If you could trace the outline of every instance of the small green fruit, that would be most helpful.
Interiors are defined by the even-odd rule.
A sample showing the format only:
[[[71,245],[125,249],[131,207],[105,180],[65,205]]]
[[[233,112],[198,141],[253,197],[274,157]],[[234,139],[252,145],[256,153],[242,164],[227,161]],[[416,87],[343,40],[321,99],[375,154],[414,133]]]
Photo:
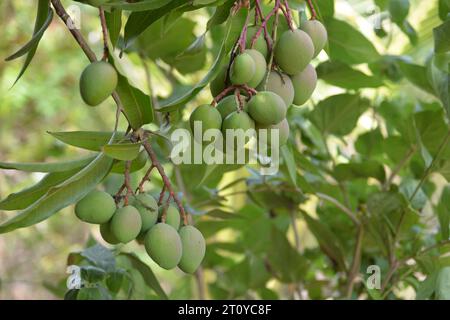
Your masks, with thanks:
[[[258,123],[264,125],[271,125],[276,124],[282,121],[286,116],[287,108],[285,103],[282,98],[278,95],[272,92],[268,91],[259,91],[256,95],[252,97],[248,104],[248,108],[250,116]]]
[[[317,20],[308,20],[304,21],[300,27],[300,29],[307,33],[310,37],[313,43],[314,47],[314,52],[313,57],[316,57],[325,46],[328,38],[327,34],[327,30],[321,22]]]
[[[179,233],[182,245],[182,256],[178,266],[181,270],[187,273],[194,273],[200,265],[205,255],[206,246],[204,237],[199,230],[192,226],[185,226],[180,229]]]
[[[108,222],[111,218],[116,210],[115,202],[111,195],[107,193],[102,191],[94,190],[89,193],[75,205],[75,213],[78,218],[83,221],[89,223],[98,224],[102,224]]]
[[[297,29],[292,31],[290,30],[284,32],[281,36],[275,48],[274,56],[277,63],[284,72],[290,75],[296,74],[300,72],[309,64],[313,57],[314,53],[314,46],[312,41],[308,34],[301,30]]]
[[[112,94],[116,87],[118,82],[118,76],[116,71],[112,65],[103,61],[94,62],[87,66],[82,73],[80,80],[80,93],[85,103],[91,106],[95,106],[99,104]]]
[[[227,117],[223,122],[222,128],[222,132],[225,140],[227,144],[231,144],[236,148],[245,146],[251,138],[251,135],[246,135],[246,131],[255,128],[255,124],[253,120],[246,111],[236,111],[227,116]],[[240,129],[244,131],[235,131]],[[230,132],[233,136],[229,136]],[[233,130],[229,132],[226,130]],[[228,139],[231,137],[234,139]]]
[[[167,208],[166,213],[166,218],[165,223],[171,226],[175,229],[178,230],[180,226],[180,213],[178,209],[174,206],[173,205],[169,205]],[[161,207],[160,211],[160,215],[162,215],[163,209],[163,207]]]
[[[267,64],[265,59],[263,55],[258,51],[254,49],[248,49],[243,52],[249,54],[253,59],[255,63],[255,71],[254,75],[250,81],[248,81],[248,86],[255,88],[259,85],[264,78],[266,73],[267,68]]]
[[[268,49],[267,44],[264,38],[263,31],[262,31],[258,37],[253,48],[254,49],[258,51],[266,58],[268,54]],[[251,43],[254,36],[258,30],[260,26],[255,25],[253,26],[249,26],[247,30],[246,41],[246,47],[249,48],[251,47]]]
[[[274,92],[282,98],[285,103],[287,108],[291,105],[294,99],[294,88],[291,79],[286,74],[277,72],[275,71],[271,71],[268,78],[266,89],[268,91]]]
[[[111,230],[114,236],[122,243],[127,243],[136,238],[140,232],[142,226],[142,222],[140,214],[136,208],[130,205],[117,209],[111,221]]]
[[[182,254],[182,245],[180,237],[177,231],[170,225],[163,223],[158,223],[148,231],[145,240],[145,247],[148,254],[159,266],[167,270],[175,268],[181,260]]]
[[[210,87],[211,94],[214,98],[218,95],[225,89],[226,85],[226,81],[227,65],[226,65],[221,68],[219,73],[216,78],[212,81],[211,80]]]
[[[156,223],[158,216],[158,206],[156,201],[151,195],[144,193],[139,193],[135,198],[132,204],[138,211],[140,214],[142,222],[141,233],[145,232]]]
[[[105,241],[110,244],[114,245],[120,243],[120,242],[114,235],[111,230],[111,226],[109,222],[102,224],[99,227],[100,233],[104,241]]]
[[[255,74],[256,68],[255,62],[250,54],[246,53],[243,53],[237,56],[236,56],[231,66],[230,73],[230,80],[232,84],[238,85],[247,84],[253,78]]]
[[[222,118],[220,113],[217,109],[210,105],[204,104],[206,105],[201,105],[195,109],[192,113],[190,117],[190,125],[192,132],[196,132],[194,130],[195,122],[197,121],[201,122],[202,128],[202,138],[205,131],[209,129],[216,129],[220,130],[222,123]]]
[[[289,131],[290,133],[289,125],[287,119],[284,119],[279,123],[275,125],[270,125],[266,126],[258,124],[256,128],[258,141],[262,140],[263,144],[271,145],[271,129],[273,129],[278,130],[279,140],[279,146],[285,145],[286,144],[289,137]],[[266,134],[262,133],[261,129],[267,129]]]
[[[308,65],[303,71],[295,75],[291,76],[292,83],[294,88],[294,99],[293,103],[299,106],[304,104],[312,95],[316,87],[317,83],[317,74],[315,69],[312,65]]]
[[[230,114],[238,110],[238,102],[236,101],[236,97],[234,94],[233,96],[229,96],[224,98],[217,104],[216,109],[220,112],[222,119],[224,119]],[[244,108],[245,111],[247,108],[247,104],[245,101],[244,97],[242,97],[242,100],[244,104],[243,108]]]

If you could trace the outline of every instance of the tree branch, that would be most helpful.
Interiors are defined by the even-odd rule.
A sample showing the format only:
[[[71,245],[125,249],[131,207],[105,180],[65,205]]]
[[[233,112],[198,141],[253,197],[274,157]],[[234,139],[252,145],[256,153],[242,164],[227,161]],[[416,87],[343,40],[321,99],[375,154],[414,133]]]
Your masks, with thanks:
[[[350,209],[346,207],[337,200],[335,199],[334,198],[322,193],[316,193],[315,195],[320,198],[329,202],[333,204],[346,214],[352,221],[355,225],[359,226],[361,224],[360,223],[355,215]]]

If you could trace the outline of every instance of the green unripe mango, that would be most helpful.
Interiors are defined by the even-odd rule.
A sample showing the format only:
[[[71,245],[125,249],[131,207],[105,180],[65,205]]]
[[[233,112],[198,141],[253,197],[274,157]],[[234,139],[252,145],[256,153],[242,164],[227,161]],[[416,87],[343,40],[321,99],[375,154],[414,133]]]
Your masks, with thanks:
[[[175,229],[178,230],[180,226],[180,213],[178,209],[178,208],[173,205],[169,205],[166,210],[166,214],[165,219],[166,217],[165,223],[171,226]],[[164,208],[163,205],[159,210],[159,216],[161,219]]]
[[[179,233],[182,245],[182,256],[178,266],[181,270],[187,273],[194,273],[200,265],[205,255],[206,247],[205,239],[201,233],[198,229],[192,226],[185,226],[180,229]]]
[[[116,71],[112,65],[103,61],[100,61],[92,63],[85,68],[80,78],[80,93],[85,103],[91,106],[95,106],[104,101],[107,97],[111,95],[116,88],[118,81],[118,76]]]
[[[248,104],[248,110],[251,117],[258,123],[264,125],[269,125],[276,124],[280,122],[286,117],[287,109],[286,105],[282,98],[278,95],[272,92],[268,91],[260,91],[255,95],[251,98]]]
[[[102,224],[108,222],[111,218],[116,210],[115,202],[111,195],[103,191],[94,190],[89,193],[75,205],[75,213],[78,218],[83,221],[89,223],[98,224]]]
[[[258,141],[262,140],[264,144],[271,145],[271,129],[273,129],[278,130],[279,140],[279,146],[285,145],[286,144],[289,137],[289,131],[290,133],[289,125],[287,119],[284,119],[279,123],[275,125],[268,125],[264,126],[264,125],[257,124],[256,128]],[[259,130],[263,129],[267,130],[265,135]]]
[[[214,80],[211,81],[210,86],[210,91],[212,96],[215,97],[218,95],[225,89],[226,85],[226,81],[227,65],[226,65],[221,68],[219,73]]]
[[[168,270],[176,267],[180,261],[182,256],[182,245],[180,237],[176,229],[169,225],[164,223],[158,223],[148,231],[145,240],[145,248],[149,256],[161,267]]]
[[[114,236],[114,235],[111,230],[111,225],[108,221],[107,223],[101,224],[99,227],[100,233],[104,241],[105,241],[110,244],[115,245],[121,242]]]
[[[139,234],[142,226],[142,222],[140,214],[136,208],[130,205],[117,209],[111,221],[111,230],[114,236],[122,243],[127,243],[136,238]]]
[[[230,114],[238,110],[238,102],[236,101],[236,97],[234,94],[233,96],[229,96],[224,98],[217,104],[216,109],[220,112],[222,119],[224,119]],[[247,104],[244,98],[245,97],[242,97],[242,101],[244,105],[243,108],[245,111],[247,108]]]
[[[145,193],[141,193],[136,196],[131,204],[137,209],[141,217],[142,224],[141,229],[141,233],[145,232],[157,222],[158,216],[158,208],[157,201],[150,195]]]
[[[265,42],[263,31],[262,31],[260,35],[257,39],[253,48],[251,49],[254,49],[258,51],[266,58],[268,55],[268,49],[266,41]],[[251,43],[254,36],[260,27],[256,25],[252,26],[249,26],[247,29],[246,42],[246,46],[247,48],[251,48]]]
[[[196,108],[192,113],[190,117],[190,126],[193,133],[194,131],[194,126],[196,121],[200,121],[202,125],[202,137],[206,130],[211,129],[216,129],[220,130],[222,123],[222,118],[220,112],[214,107],[210,105],[204,104]]]
[[[292,82],[294,90],[294,98],[293,103],[299,106],[304,104],[312,95],[316,87],[317,83],[317,74],[315,69],[312,65],[308,65],[304,70],[297,74],[292,76],[291,77]]]
[[[247,84],[253,78],[255,74],[256,68],[255,62],[250,54],[244,52],[244,53],[240,54],[236,56],[231,66],[230,73],[230,80],[232,84],[238,85]]]
[[[270,91],[275,93],[281,97],[285,103],[287,108],[291,105],[294,99],[294,88],[290,77],[283,73],[280,73],[275,71],[271,71],[268,77],[267,82],[266,91]]]
[[[264,78],[266,73],[267,67],[267,63],[263,55],[258,51],[254,49],[248,49],[243,52],[249,54],[252,58],[255,64],[255,72],[253,78],[249,81],[248,82],[248,86],[255,88],[259,85]]]
[[[231,145],[235,148],[242,147],[250,141],[251,136],[244,136],[244,141],[243,139],[241,144],[239,141],[238,136],[240,136],[239,132],[234,131],[240,129],[244,131],[242,134],[245,134],[245,131],[252,129],[255,129],[255,121],[251,118],[247,112],[243,111],[235,111],[228,115],[223,122],[222,127],[222,133],[226,143]],[[234,130],[230,133],[234,134],[232,135],[237,134],[237,136],[233,136],[233,138],[231,141],[227,136],[227,130],[231,130],[229,129]]]
[[[275,48],[274,57],[279,67],[286,73],[290,75],[296,74],[303,70],[308,65],[312,59],[314,54],[314,46],[312,41],[308,34],[301,30],[297,29],[292,31],[290,30],[284,32],[281,36]]]
[[[307,33],[310,37],[313,43],[314,47],[314,51],[313,58],[316,57],[325,46],[328,38],[327,34],[327,30],[321,22],[317,20],[308,20],[304,21],[300,27],[300,29]]]

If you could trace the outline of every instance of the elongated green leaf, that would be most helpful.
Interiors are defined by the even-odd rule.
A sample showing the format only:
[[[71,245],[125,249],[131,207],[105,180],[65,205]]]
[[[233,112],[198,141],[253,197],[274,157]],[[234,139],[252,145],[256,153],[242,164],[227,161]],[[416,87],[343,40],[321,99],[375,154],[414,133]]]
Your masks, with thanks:
[[[114,48],[115,48],[120,35],[121,30],[122,26],[122,11],[121,9],[117,9],[113,8],[111,12],[105,12],[105,18],[107,26],[109,33],[111,43]]]
[[[442,53],[449,52],[450,50],[450,19],[447,19],[443,24],[433,30],[435,48],[435,52],[438,53]]]
[[[374,76],[370,76],[360,71],[354,69],[344,63],[327,61],[327,62],[320,64],[317,68],[318,77],[328,83],[335,86],[341,87],[347,89],[352,89],[354,90],[364,88],[373,88],[378,87],[383,85],[383,82],[378,78]]]
[[[143,151],[141,151],[136,159],[132,160],[130,170],[130,172],[134,172],[139,170],[143,168],[146,164],[148,159],[148,155],[144,149]],[[116,173],[123,174],[125,171],[125,161],[117,161],[113,166],[111,170],[112,173]]]
[[[427,72],[426,67],[408,62],[404,60],[399,59],[397,63],[401,71],[406,78],[412,83],[421,89],[429,93],[434,94],[434,91],[427,77]]]
[[[209,20],[207,24],[207,30],[208,30],[217,25],[219,25],[225,22],[228,18],[230,14],[230,11],[234,3],[234,0],[228,0],[222,5],[217,7],[213,15]]]
[[[375,178],[381,182],[385,181],[385,171],[383,165],[373,160],[369,160],[362,163],[352,163],[340,164],[335,167],[333,175],[338,181],[346,181],[355,179],[360,178],[367,178],[371,177]]]
[[[27,227],[40,222],[48,218],[60,210],[78,201],[98,185],[110,171],[113,160],[103,154],[99,154],[93,161],[78,173],[64,182],[52,188],[42,197],[36,202],[11,219],[4,222],[0,225],[0,233],[5,233],[20,228]]]
[[[123,106],[124,112],[129,123],[133,129],[139,129],[142,125],[150,123],[153,121],[153,108],[152,103],[150,97],[137,88],[131,85],[126,77],[118,70],[118,77],[119,79],[116,91],[119,96]],[[110,56],[110,61],[115,65],[114,57]]]
[[[139,2],[129,3],[122,1],[121,2],[117,1],[112,1],[109,3],[104,4],[105,9],[106,8],[114,8],[129,11],[136,12],[157,9],[170,3],[173,0],[144,0]]]
[[[295,159],[290,148],[285,145],[280,148],[282,157],[283,157],[284,161],[284,163],[287,169],[288,177],[293,185],[296,186],[297,184],[297,173]]]
[[[133,12],[128,18],[127,22],[125,26],[124,37],[124,47],[126,48],[144,31],[151,25],[169,12],[187,3],[185,0],[173,0],[163,6],[154,9],[140,12]]]
[[[373,44],[355,28],[346,22],[332,18],[326,21],[326,25],[329,38],[329,54],[331,59],[335,59],[350,64],[356,64],[372,62],[378,60],[380,56]]]
[[[78,168],[73,170],[58,172],[53,172],[48,174],[36,184],[19,192],[10,194],[8,197],[0,201],[0,210],[21,210],[26,208],[42,196],[52,187],[66,180],[77,173],[79,170]]]
[[[346,270],[344,255],[343,251],[338,241],[336,236],[322,223],[318,220],[311,218],[307,213],[302,211],[303,216],[308,226],[308,228],[314,235],[319,243],[320,247],[325,254],[342,270]]]
[[[195,85],[190,90],[178,97],[171,97],[165,101],[161,102],[159,111],[164,112],[174,111],[184,105],[200,92],[208,83],[218,75],[226,57],[233,47],[235,41],[239,35],[245,22],[248,11],[245,9],[241,9],[234,15],[230,16],[226,28],[227,30],[219,53],[212,67],[201,81]]]
[[[144,280],[149,287],[153,289],[158,296],[163,299],[168,300],[168,297],[162,288],[152,270],[149,266],[139,259],[135,254],[131,253],[121,253],[121,255],[127,257],[135,269],[136,269],[140,272],[144,279]]]
[[[14,163],[0,162],[0,169],[8,169],[24,171],[31,172],[58,172],[70,170],[82,167],[88,164],[94,160],[96,156],[89,156],[78,159],[58,162],[44,163]]]
[[[331,96],[320,102],[314,109],[310,115],[310,119],[318,129],[326,134],[345,135],[351,132],[360,116],[368,107],[368,101],[362,98],[358,95],[346,94],[337,95]]]
[[[106,145],[112,136],[113,132],[105,131],[72,131],[68,132],[47,132],[57,139],[69,145],[88,150],[95,151],[101,151],[101,148]],[[125,132],[116,132],[114,142],[118,142],[125,137]]]
[[[106,145],[102,148],[104,153],[114,159],[126,161],[133,160],[137,158],[139,154],[139,152],[141,145],[140,143],[123,143],[121,144],[112,144]]]
[[[27,56],[25,60],[22,68],[14,83],[15,84],[21,77],[24,73],[31,62],[37,49],[40,40],[53,19],[53,11],[49,4],[49,0],[39,0],[38,5],[37,15],[32,39],[23,47],[15,53],[7,58],[5,59],[8,61],[15,59],[27,54]]]

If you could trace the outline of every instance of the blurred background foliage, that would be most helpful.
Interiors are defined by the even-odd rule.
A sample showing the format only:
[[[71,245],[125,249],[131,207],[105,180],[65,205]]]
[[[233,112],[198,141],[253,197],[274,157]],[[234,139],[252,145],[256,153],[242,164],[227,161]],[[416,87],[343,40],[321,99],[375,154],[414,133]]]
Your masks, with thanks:
[[[172,299],[205,298],[280,298],[284,299],[365,298],[434,298],[438,270],[450,263],[444,258],[448,250],[432,250],[416,258],[425,247],[447,241],[450,211],[448,186],[450,155],[447,148],[435,171],[418,191],[410,206],[407,201],[424,175],[448,130],[444,99],[427,77],[434,47],[433,30],[445,20],[448,1],[346,0],[319,0],[320,14],[329,30],[330,46],[315,62],[320,79],[318,88],[308,105],[290,108],[291,154],[285,156],[280,175],[263,178],[252,168],[191,166],[167,167],[179,190],[184,193],[187,207],[208,241],[207,253],[202,271],[195,276],[186,276],[180,271],[166,271],[156,266],[135,242],[115,252],[133,252],[151,267],[166,294]],[[83,152],[56,141],[45,131],[110,130],[113,126],[115,109],[112,99],[95,108],[86,107],[78,94],[79,75],[88,62],[59,19],[55,17],[40,43],[37,53],[24,76],[13,86],[22,61],[0,62],[0,161],[19,162],[40,162],[81,156]],[[155,107],[181,94],[203,78],[218,52],[224,35],[224,26],[218,26],[203,34],[216,7],[207,6],[197,10],[170,14],[152,25],[126,51],[120,64],[132,83],[144,92],[153,94]],[[95,265],[99,263],[76,253],[101,241],[97,229],[77,221],[70,207],[36,226],[0,235],[0,299],[23,299],[62,298],[66,292],[66,265],[74,262]],[[1,57],[7,57],[30,38],[35,16],[35,0],[0,2]],[[113,271],[119,275],[125,270],[133,285],[105,294],[123,298],[145,299],[162,298],[156,284],[145,285],[148,280],[131,259],[118,253]],[[182,109],[158,115],[158,121],[148,127],[155,129],[159,121],[163,134],[183,125],[195,106],[212,101],[209,90],[204,89]],[[81,12],[81,30],[97,54],[102,52],[101,32],[96,9],[71,1],[63,1],[64,6],[77,5]],[[37,182],[44,175],[2,170],[0,174],[0,199]],[[383,275],[393,273],[381,292],[364,288],[367,267],[373,264],[380,266]],[[355,212],[367,228],[361,240],[357,229],[329,197]],[[121,183],[121,175],[110,175],[104,183],[106,190],[114,192]],[[358,242],[363,245],[360,262],[354,274],[350,270]],[[448,70],[448,52],[435,58],[441,70]],[[291,0],[291,8],[302,11],[306,7],[302,0]],[[162,183],[155,176],[150,191],[157,194]],[[355,289],[347,292],[349,275],[356,277]],[[161,158],[167,157],[167,146],[159,140]],[[398,263],[409,257],[415,257],[412,265]],[[0,211],[2,222],[12,212]],[[143,171],[132,174],[135,184]],[[224,6],[231,6],[232,1],[219,1]],[[392,230],[400,219],[401,230]],[[87,291],[85,298],[96,298]]]

